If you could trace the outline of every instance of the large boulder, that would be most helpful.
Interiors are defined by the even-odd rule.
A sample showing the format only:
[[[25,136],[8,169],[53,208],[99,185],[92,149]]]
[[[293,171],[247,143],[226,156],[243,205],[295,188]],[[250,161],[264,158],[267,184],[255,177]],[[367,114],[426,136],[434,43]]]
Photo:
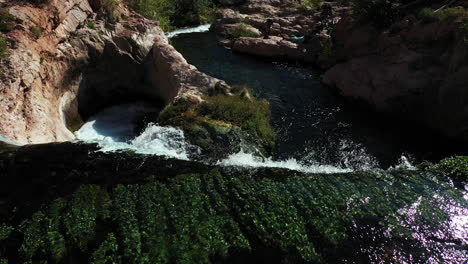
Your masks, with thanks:
[[[468,91],[466,87],[468,80],[466,59],[468,55],[463,37],[458,32],[458,22],[447,20],[442,22],[424,23],[418,22],[414,17],[410,16],[393,25],[390,32],[378,32],[367,26],[360,26],[349,20],[344,20],[337,26],[334,37],[334,46],[337,60],[342,62],[326,71],[322,80],[328,85],[335,88],[342,96],[362,102],[378,111],[393,115],[404,119],[408,119],[436,130],[445,136],[468,141]]]
[[[269,39],[259,38],[251,38],[243,37],[236,40],[233,45],[233,50],[237,52],[249,54],[263,57],[272,58],[294,59],[298,59],[302,56],[301,51],[298,47],[298,45],[288,41],[283,40],[282,38],[274,37],[270,37]]]

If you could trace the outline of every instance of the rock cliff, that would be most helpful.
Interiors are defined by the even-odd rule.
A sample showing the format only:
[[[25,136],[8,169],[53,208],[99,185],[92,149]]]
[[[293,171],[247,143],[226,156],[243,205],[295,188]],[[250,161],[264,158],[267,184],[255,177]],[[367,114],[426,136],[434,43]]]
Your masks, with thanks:
[[[468,84],[468,47],[466,43],[466,38],[460,28],[461,22],[459,18],[450,19],[439,21],[426,22],[410,15],[394,25],[388,31],[380,32],[368,26],[361,26],[349,19],[344,20],[338,24],[334,36],[334,48],[335,58],[339,63],[323,74],[323,81],[328,85],[336,88],[340,95],[361,101],[378,111],[400,117],[421,124],[438,131],[442,134],[449,137],[468,141],[468,92],[466,88]]]
[[[171,101],[176,97],[191,97],[198,101],[200,93],[215,86],[220,81],[201,73],[187,62],[169,43],[164,33],[158,26],[157,22],[148,20],[128,9],[121,4],[112,11],[112,19],[108,18],[101,1],[66,0],[50,0],[47,4],[35,5],[21,1],[3,1],[4,9],[14,18],[15,24],[10,32],[0,35],[7,40],[7,57],[1,59],[0,95],[0,133],[7,137],[20,143],[41,143],[72,140],[75,136],[69,131],[77,128],[80,122],[103,108],[116,103],[143,99],[154,104],[164,104]],[[179,91],[190,91],[183,94]]]
[[[309,36],[321,19],[320,13],[310,11],[305,13],[298,9],[295,1],[279,0],[275,1],[263,0],[247,0],[241,5],[220,10],[212,30],[227,39],[222,43],[237,52],[275,59],[298,61],[315,64],[323,71],[323,82],[337,91],[342,96],[376,111],[421,124],[447,137],[468,142],[468,91],[466,87],[468,83],[468,70],[466,62],[468,51],[466,31],[467,15],[466,7],[452,7],[447,11],[442,10],[437,14],[424,18],[410,14],[403,17],[386,30],[378,30],[365,23],[354,21],[350,8],[332,3],[334,16],[342,18],[333,30],[331,36],[316,35],[311,40],[298,44],[291,41],[294,35]],[[244,24],[263,30],[268,18],[273,20],[269,39],[251,36],[246,38],[251,32],[250,28],[244,26],[239,38],[232,29]],[[456,1],[456,5],[468,6],[467,1]]]

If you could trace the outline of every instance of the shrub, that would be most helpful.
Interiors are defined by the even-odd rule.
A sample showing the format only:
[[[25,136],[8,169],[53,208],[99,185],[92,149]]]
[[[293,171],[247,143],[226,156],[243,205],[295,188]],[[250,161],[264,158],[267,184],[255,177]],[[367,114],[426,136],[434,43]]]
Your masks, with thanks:
[[[37,40],[41,38],[43,31],[43,29],[39,26],[32,26],[31,25],[30,30],[32,33],[35,39]]]
[[[13,29],[15,25],[14,19],[15,21],[15,17],[9,13],[9,11],[5,8],[0,8],[0,32],[7,33],[13,30]]]
[[[200,114],[215,120],[222,120],[233,124],[239,127],[253,135],[259,137],[270,144],[274,144],[275,134],[270,124],[270,114],[269,103],[265,100],[255,100],[250,101],[239,96],[231,96],[217,95],[219,96],[207,97],[205,103],[201,104],[200,110]]]
[[[399,2],[390,0],[352,0],[353,14],[355,18],[359,21],[372,24],[375,27],[381,29],[386,28],[392,24],[398,18],[399,14]]]
[[[231,31],[231,37],[235,39],[237,39],[243,37],[256,37],[255,33],[250,30],[248,25],[243,23],[241,23]]]
[[[425,23],[429,23],[434,22],[438,20],[437,16],[433,9],[429,8],[424,8],[420,10],[418,14],[418,18],[422,20]]]
[[[109,23],[114,24],[119,21],[119,14],[117,10],[118,4],[119,6],[119,1],[117,0],[104,0],[103,3],[103,7],[102,7],[105,13]]]
[[[296,4],[296,8],[301,12],[303,13],[307,13],[317,9],[323,1],[324,0],[305,0],[298,4]]]
[[[214,14],[217,8],[215,1],[211,0],[123,0],[138,12],[149,18],[160,20],[160,25],[163,30],[168,31],[172,30],[176,27],[180,27],[190,25],[196,25],[202,23],[208,23],[214,20]]]
[[[87,21],[86,26],[87,24],[87,27],[91,29],[95,29],[96,27],[96,25],[94,21]]]
[[[3,57],[7,56],[7,44],[6,39],[2,36],[0,36],[0,60],[2,56]]]

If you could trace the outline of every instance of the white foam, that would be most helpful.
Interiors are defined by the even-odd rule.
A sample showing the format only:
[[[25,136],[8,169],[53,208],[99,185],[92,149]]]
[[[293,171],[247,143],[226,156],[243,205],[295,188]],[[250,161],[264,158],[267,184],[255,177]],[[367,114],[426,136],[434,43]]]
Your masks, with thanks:
[[[394,166],[392,166],[387,170],[417,170],[417,169],[409,160],[409,158],[403,155],[402,154],[399,160],[399,163]]]
[[[179,129],[171,127],[163,127],[150,123],[140,135],[135,136],[136,124],[136,119],[141,117],[144,113],[155,111],[155,109],[146,106],[130,105],[122,105],[107,109],[93,117],[78,130],[75,134],[80,141],[88,143],[98,143],[101,148],[100,151],[107,152],[122,150],[131,150],[141,154],[151,154],[170,157],[184,160],[188,160],[188,148],[191,146],[186,142],[183,131]]]
[[[245,153],[242,149],[239,153],[233,154],[226,159],[218,162],[217,165],[226,166],[254,167],[282,168],[304,172],[311,173],[341,173],[350,172],[353,170],[347,169],[343,169],[332,166],[326,165],[303,165],[299,163],[296,159],[292,158],[282,161],[275,161],[270,158],[263,158],[255,156],[249,153]]]
[[[208,32],[211,26],[210,24],[204,24],[206,25],[201,25],[196,27],[186,28],[179,29],[171,32],[167,33],[167,37],[170,38],[174,37],[181,34],[193,33],[200,32]]]

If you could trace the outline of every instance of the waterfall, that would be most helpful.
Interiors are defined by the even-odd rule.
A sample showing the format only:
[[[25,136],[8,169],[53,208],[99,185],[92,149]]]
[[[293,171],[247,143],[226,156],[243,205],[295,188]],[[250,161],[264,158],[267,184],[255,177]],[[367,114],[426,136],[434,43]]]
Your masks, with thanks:
[[[171,38],[181,34],[193,33],[200,32],[208,32],[211,26],[210,24],[204,24],[206,25],[201,25],[197,27],[185,28],[180,29],[170,32],[166,34],[168,38]]]

